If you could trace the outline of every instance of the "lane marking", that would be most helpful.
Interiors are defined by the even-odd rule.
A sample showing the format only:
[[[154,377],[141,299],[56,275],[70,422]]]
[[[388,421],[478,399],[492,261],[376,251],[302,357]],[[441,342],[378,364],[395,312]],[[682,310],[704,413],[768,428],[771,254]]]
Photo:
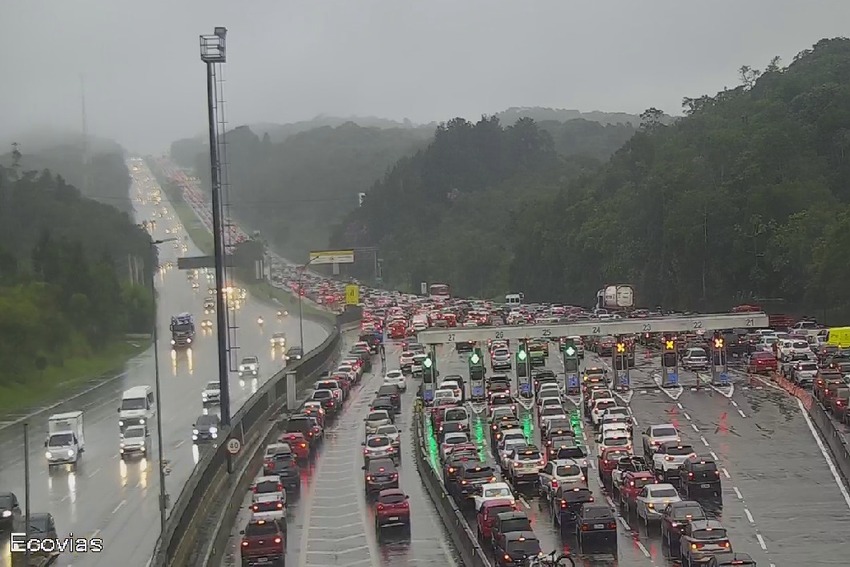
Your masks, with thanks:
[[[644,555],[644,556],[648,558],[650,557],[650,553],[649,552],[646,548],[643,543],[636,539],[636,543],[638,547]]]
[[[700,439],[706,447],[710,447],[710,445],[709,443],[704,436],[701,436]]]
[[[760,547],[765,551],[767,551],[767,547],[765,541],[763,537],[760,533],[756,533],[756,536],[758,540]]]
[[[739,500],[743,500],[743,496],[738,487],[733,487],[733,491],[734,491],[736,495]]]
[[[727,479],[731,478],[731,476],[726,468],[723,468],[721,469],[724,475]]]
[[[717,461],[720,459],[714,451],[711,451],[710,454],[715,461]]]
[[[522,497],[520,497],[520,501],[526,508],[530,510],[531,508],[531,507],[527,501]]]
[[[100,529],[96,529],[92,534],[90,539],[94,539],[98,537],[100,535],[101,531]]]
[[[825,446],[814,426],[803,403],[799,398],[795,398],[805,421],[821,452],[844,499],[849,509],[850,507],[850,495],[844,485],[828,450]]]
[[[695,432],[699,432],[700,431],[698,427],[694,424],[692,423],[690,424],[692,428]]]
[[[686,420],[691,421],[692,418],[691,417],[687,412],[683,412],[683,416],[684,416]]]
[[[731,404],[737,408],[738,407],[739,407],[737,402],[735,400],[731,400]]]
[[[619,519],[626,531],[632,531],[631,528],[625,519],[621,516],[620,515]]]
[[[180,447],[185,443],[185,439],[183,440],[181,440],[177,443],[174,446],[175,449]]]
[[[91,478],[94,477],[97,473],[101,471],[101,468],[98,468],[91,473],[87,475],[89,477],[87,478]]]
[[[117,506],[113,509],[112,513],[113,515],[121,508],[126,504],[126,500],[121,500]]]
[[[738,409],[738,412],[742,418],[746,418],[747,417],[745,413],[742,410]]]
[[[748,508],[744,508],[744,512],[750,524],[755,524],[754,518]]]
[[[677,402],[677,405],[679,409],[684,409],[682,404],[681,402]]]

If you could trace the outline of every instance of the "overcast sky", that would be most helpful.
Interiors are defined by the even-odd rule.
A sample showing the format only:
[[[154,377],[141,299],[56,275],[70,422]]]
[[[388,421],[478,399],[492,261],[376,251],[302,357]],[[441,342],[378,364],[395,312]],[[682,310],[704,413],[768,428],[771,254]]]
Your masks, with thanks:
[[[369,115],[420,122],[441,121],[456,116],[473,118],[514,106],[538,106],[637,113],[652,105],[678,115],[682,97],[716,92],[737,82],[737,69],[744,63],[762,69],[774,54],[786,61],[821,38],[848,34],[850,0],[608,0],[320,0],[306,1],[272,0],[3,0],[0,18],[0,85],[0,140],[33,127],[81,128],[80,75],[85,77],[89,132],[115,139],[135,152],[165,149],[172,140],[203,132],[206,126],[205,72],[199,57],[198,36],[220,25],[229,28],[225,89],[229,124],[307,120],[318,114]]]

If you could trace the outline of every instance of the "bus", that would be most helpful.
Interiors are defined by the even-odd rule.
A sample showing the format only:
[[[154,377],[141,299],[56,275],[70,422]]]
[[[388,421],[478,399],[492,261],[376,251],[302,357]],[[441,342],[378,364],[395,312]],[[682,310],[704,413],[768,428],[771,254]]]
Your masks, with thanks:
[[[450,298],[450,290],[448,284],[436,283],[429,286],[429,294],[431,299],[436,300],[442,300]]]

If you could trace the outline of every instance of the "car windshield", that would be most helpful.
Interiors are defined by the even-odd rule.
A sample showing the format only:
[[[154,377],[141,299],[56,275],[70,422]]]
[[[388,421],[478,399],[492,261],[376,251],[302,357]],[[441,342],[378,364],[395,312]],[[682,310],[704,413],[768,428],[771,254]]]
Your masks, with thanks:
[[[248,524],[245,530],[245,536],[251,537],[266,536],[275,534],[278,532],[277,528],[273,522],[253,522]]]
[[[659,428],[654,428],[652,432],[653,436],[658,437],[676,437],[677,435],[676,429],[672,427],[657,427]]]
[[[373,448],[379,448],[388,446],[390,443],[390,439],[386,437],[371,437],[366,442],[368,447]]]
[[[7,494],[3,495],[0,495],[0,509],[9,510],[13,507],[13,501],[11,496]]]
[[[46,534],[50,528],[49,516],[45,514],[43,515],[34,516],[30,518],[30,524],[31,532],[42,534]]]
[[[581,470],[578,466],[574,465],[559,465],[556,469],[555,474],[560,477],[576,476],[581,474]]]
[[[377,433],[390,436],[394,435],[398,435],[399,433],[398,429],[395,426],[389,425],[385,426],[378,427]]]
[[[401,371],[391,371],[386,374],[386,378],[394,379],[398,379],[403,377]]]
[[[612,514],[611,510],[605,507],[597,506],[592,507],[588,507],[584,509],[582,514],[585,519],[596,519],[611,518]]]
[[[334,395],[328,390],[318,390],[313,393],[313,398],[321,400],[322,399],[328,399],[332,397]]]
[[[383,411],[379,411],[371,412],[368,416],[367,421],[379,421],[388,419],[388,415],[386,411],[382,410]]]
[[[405,496],[402,494],[389,494],[387,495],[381,495],[378,500],[380,503],[389,504],[397,504],[405,501]]]
[[[212,382],[208,382],[206,386],[207,391],[208,390],[218,390],[220,389],[220,385],[218,381],[214,381]]]
[[[513,497],[512,496],[510,489],[506,487],[498,487],[496,488],[489,488],[485,490],[483,496],[486,498],[509,497]]]
[[[693,447],[686,445],[680,446],[667,447],[667,454],[673,456],[683,456],[688,455],[694,452]]]
[[[491,518],[495,518],[500,513],[510,512],[514,511],[513,507],[509,505],[503,505],[499,504],[501,505],[497,505],[489,507],[487,513]]]
[[[264,494],[280,492],[279,482],[271,480],[265,480],[267,481],[262,481],[256,484],[256,492]]]
[[[817,364],[813,362],[808,363],[798,364],[798,370],[803,371],[817,371]]]
[[[73,444],[74,435],[70,433],[63,433],[51,435],[49,440],[48,447],[67,447]]]
[[[723,528],[708,528],[704,529],[697,529],[692,532],[692,538],[700,540],[710,540],[725,539],[727,536],[727,531]]]
[[[468,438],[464,435],[453,435],[445,437],[444,444],[448,445],[452,445],[464,443],[468,442]]]
[[[700,519],[705,517],[704,511],[701,507],[697,506],[688,506],[684,507],[675,508],[673,515],[677,518],[683,518]]]
[[[218,418],[214,415],[208,414],[206,415],[202,415],[197,418],[196,425],[201,426],[215,426],[218,422]]]
[[[146,405],[144,398],[123,398],[121,408],[123,410],[141,410],[145,409]]]
[[[467,419],[467,414],[465,409],[459,408],[454,408],[445,411],[445,421],[459,421]]]
[[[507,545],[508,549],[506,551],[509,553],[529,555],[535,555],[540,553],[541,549],[539,541],[535,539],[527,539],[519,540],[508,541]]]
[[[494,474],[492,468],[488,466],[482,466],[478,467],[470,468],[466,471],[465,477],[469,479],[474,479],[489,478],[495,475]]]
[[[125,439],[136,438],[142,438],[146,436],[146,429],[142,427],[129,427],[124,431],[124,435]]]
[[[673,488],[658,488],[650,491],[650,497],[657,498],[672,498],[678,496],[677,491]]]
[[[809,347],[808,343],[804,341],[796,341],[792,343],[792,347],[796,349],[808,349]]]

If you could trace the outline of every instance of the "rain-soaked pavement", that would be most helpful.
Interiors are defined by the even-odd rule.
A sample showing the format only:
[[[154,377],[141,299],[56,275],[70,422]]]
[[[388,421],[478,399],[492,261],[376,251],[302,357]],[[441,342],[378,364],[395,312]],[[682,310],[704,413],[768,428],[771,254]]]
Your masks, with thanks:
[[[83,410],[86,448],[77,472],[58,470],[49,474],[44,459],[47,415],[36,416],[29,427],[32,512],[52,512],[60,537],[72,533],[77,537],[102,537],[104,552],[61,555],[58,565],[90,566],[145,565],[159,536],[158,484],[155,460],[120,461],[118,451],[117,410],[123,390],[134,386],[155,384],[153,354],[151,349],[132,361],[120,378],[57,408],[53,412]],[[175,501],[199,458],[199,450],[191,441],[192,424],[202,412],[201,393],[208,381],[218,380],[215,333],[198,331],[192,351],[171,356],[169,323],[171,315],[186,311],[193,313],[198,327],[203,319],[215,317],[203,314],[203,300],[210,285],[202,274],[196,290],[185,274],[176,269],[177,256],[200,254],[190,241],[183,241],[184,232],[162,192],[162,205],[136,203],[138,220],[156,219],[155,238],[162,239],[177,236],[181,241],[160,245],[160,260],[164,268],[157,276],[159,341],[164,453],[170,470],[166,483],[168,492]],[[282,366],[282,351],[269,349],[271,333],[285,331],[290,339],[298,336],[298,321],[292,317],[277,322],[273,309],[250,299],[236,313],[237,322],[243,322],[237,338],[243,354],[257,354],[261,360],[261,374],[257,379],[243,381],[234,376],[231,381],[232,411],[236,411],[269,376]],[[24,506],[23,433],[19,425],[0,430],[0,491],[13,491]],[[304,337],[308,349],[321,344],[328,332],[312,322],[304,321]],[[0,567],[10,565],[8,541],[0,549]],[[130,196],[139,197],[139,184],[134,184]],[[157,450],[154,430],[150,454]],[[255,322],[261,314],[266,321],[262,327]]]

